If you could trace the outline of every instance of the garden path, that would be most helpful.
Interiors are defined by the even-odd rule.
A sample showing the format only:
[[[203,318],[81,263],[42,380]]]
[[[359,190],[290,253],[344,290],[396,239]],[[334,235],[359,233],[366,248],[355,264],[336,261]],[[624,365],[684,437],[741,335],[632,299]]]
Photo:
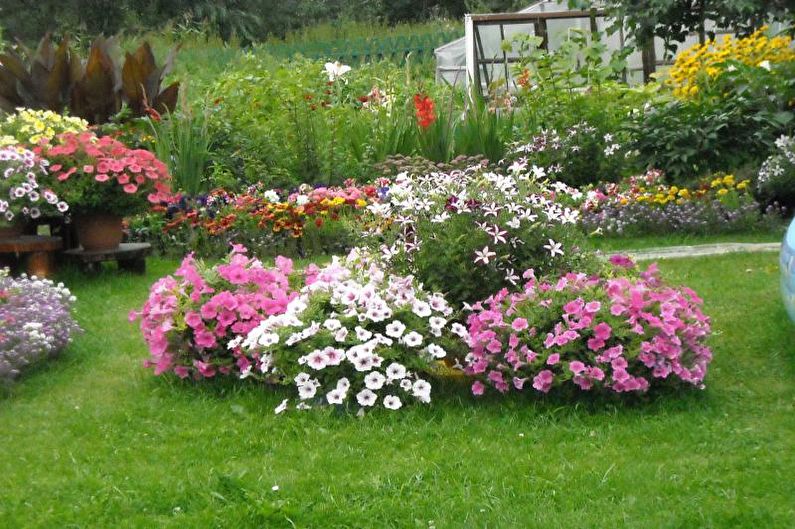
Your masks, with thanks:
[[[664,259],[675,258],[697,257],[715,255],[722,255],[731,253],[744,252],[754,253],[761,252],[775,252],[779,251],[781,247],[781,243],[717,243],[700,245],[651,248],[640,250],[627,250],[623,252],[638,260]]]

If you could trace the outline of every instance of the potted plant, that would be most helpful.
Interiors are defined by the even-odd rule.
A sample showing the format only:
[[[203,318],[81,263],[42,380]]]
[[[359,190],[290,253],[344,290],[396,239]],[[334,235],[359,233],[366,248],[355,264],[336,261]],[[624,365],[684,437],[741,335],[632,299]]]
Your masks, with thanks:
[[[53,190],[42,186],[47,178],[47,162],[36,156],[33,152],[22,147],[12,146],[0,147],[0,238],[15,238],[22,234],[28,220],[34,220],[46,215],[63,214],[70,208]]]
[[[45,143],[35,149],[50,162],[50,177],[54,189],[70,203],[79,243],[86,250],[111,250],[118,247],[122,239],[122,221],[124,217],[146,210],[148,203],[158,203],[167,199],[170,194],[170,176],[166,166],[150,152],[142,149],[131,149],[121,142],[109,136],[98,137],[90,132],[60,134],[53,143]]]

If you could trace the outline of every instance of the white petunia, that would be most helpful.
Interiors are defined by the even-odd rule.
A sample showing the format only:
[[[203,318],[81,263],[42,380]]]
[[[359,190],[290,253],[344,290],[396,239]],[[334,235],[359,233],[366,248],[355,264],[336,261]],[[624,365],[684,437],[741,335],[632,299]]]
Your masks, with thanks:
[[[389,381],[403,379],[406,377],[406,368],[402,364],[396,363],[391,363],[386,369],[386,374]]]
[[[311,377],[308,373],[302,372],[300,373],[294,377],[294,381],[297,386],[300,386],[306,384],[310,381]]]
[[[427,352],[433,357],[439,359],[446,357],[446,351],[441,347],[435,344],[429,344],[427,347]]]
[[[429,304],[423,301],[418,300],[413,303],[412,312],[418,316],[422,318],[427,317],[431,315],[431,308]]]
[[[412,383],[409,379],[405,378],[405,379],[401,380],[400,385],[401,389],[405,390],[403,391],[411,391],[413,386]]]
[[[311,367],[316,370],[320,370],[324,369],[327,365],[327,360],[326,356],[323,352],[319,350],[315,350],[305,357],[306,359],[306,363]]]
[[[401,341],[406,345],[410,347],[417,347],[421,345],[423,340],[423,336],[415,331],[411,331],[411,332],[407,334],[403,337]]]
[[[356,394],[357,402],[362,406],[366,407],[370,407],[374,405],[377,399],[377,395],[369,389],[365,389]]]
[[[345,392],[347,392],[350,387],[350,382],[347,378],[343,377],[337,381],[336,388],[338,390]]]
[[[298,387],[299,398],[302,400],[312,399],[316,394],[317,390],[317,386],[313,383],[310,382],[299,386]]]
[[[397,410],[402,407],[402,403],[398,397],[393,395],[389,395],[383,398],[383,402],[385,408],[392,410]]]
[[[338,389],[334,389],[326,394],[326,398],[329,404],[342,404],[344,401],[346,396],[346,392]]]
[[[323,324],[323,325],[327,330],[331,331],[335,331],[339,329],[342,326],[341,321],[335,318],[328,318]]]
[[[358,340],[362,341],[366,341],[370,339],[372,336],[372,332],[369,331],[360,326],[356,326],[355,329],[356,335]]]
[[[395,338],[400,338],[403,334],[406,328],[406,327],[400,320],[395,320],[387,325],[385,331],[387,336]]]
[[[344,327],[338,329],[335,334],[334,337],[335,341],[340,342],[344,342],[346,339],[349,333],[348,329]]]
[[[377,390],[381,389],[386,381],[386,377],[378,371],[372,371],[365,376],[364,381],[366,387],[371,390]]]
[[[432,316],[434,317],[429,318],[429,324],[432,329],[443,329],[447,322],[447,320],[443,318],[436,316]]]
[[[469,335],[467,328],[461,324],[456,322],[451,325],[451,332],[456,335],[462,338],[467,338]]]

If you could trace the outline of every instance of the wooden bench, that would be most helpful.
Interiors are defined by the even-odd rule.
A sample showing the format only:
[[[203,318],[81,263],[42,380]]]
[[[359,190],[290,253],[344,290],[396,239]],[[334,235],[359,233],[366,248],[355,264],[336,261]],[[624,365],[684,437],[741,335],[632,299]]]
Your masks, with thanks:
[[[14,238],[0,239],[0,255],[12,256],[11,261],[16,261],[22,256],[24,263],[24,270],[29,275],[35,275],[39,277],[51,277],[55,270],[54,259],[54,253],[62,248],[63,244],[60,237],[29,235],[24,235]],[[14,266],[16,262],[10,262]]]
[[[146,257],[151,254],[152,248],[150,243],[121,243],[118,248],[110,250],[85,250],[81,248],[70,249],[64,252],[64,256],[69,259],[80,264],[88,271],[93,272],[99,269],[100,263],[108,261],[117,261],[119,269],[141,274],[145,273],[146,269]]]

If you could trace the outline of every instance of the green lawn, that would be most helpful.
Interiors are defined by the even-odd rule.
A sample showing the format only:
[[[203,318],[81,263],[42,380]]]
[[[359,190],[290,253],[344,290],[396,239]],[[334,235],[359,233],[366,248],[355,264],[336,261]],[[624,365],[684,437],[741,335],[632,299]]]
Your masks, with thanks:
[[[437,385],[433,407],[414,407],[392,414],[384,409],[362,418],[325,410],[273,416],[273,409],[286,394],[233,381],[196,385],[153,376],[140,366],[147,353],[137,330],[127,322],[127,311],[142,304],[151,282],[177,265],[172,261],[153,260],[146,278],[106,273],[91,279],[68,273],[63,278],[78,295],[78,317],[87,332],[60,358],[27,372],[0,402],[0,528],[152,527],[361,528],[573,528],[577,527],[720,528],[795,528],[795,383],[795,326],[789,323],[779,298],[777,258],[772,252],[664,262],[661,268],[672,281],[688,284],[701,293],[714,320],[714,359],[705,390],[653,396],[641,403],[581,402],[578,406],[536,397],[476,400],[450,383],[445,397]]]
[[[783,225],[779,230],[763,231],[756,233],[723,234],[715,235],[694,235],[675,233],[668,235],[659,235],[632,237],[606,237],[592,236],[588,238],[589,245],[595,249],[605,251],[628,250],[638,250],[661,247],[684,245],[714,244],[719,243],[758,243],[781,242],[784,237],[786,229]]]

